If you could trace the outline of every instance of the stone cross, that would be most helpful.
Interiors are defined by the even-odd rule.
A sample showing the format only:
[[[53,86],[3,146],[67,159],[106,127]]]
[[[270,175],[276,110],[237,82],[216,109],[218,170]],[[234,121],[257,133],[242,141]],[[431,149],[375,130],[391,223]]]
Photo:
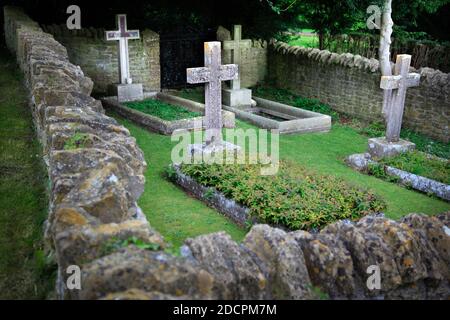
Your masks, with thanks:
[[[204,67],[192,68],[187,68],[187,82],[191,84],[205,83],[205,110],[206,134],[206,144],[222,143],[222,99],[221,82],[223,81],[236,79],[238,75],[238,66],[235,64],[221,65],[221,42],[204,42]]]
[[[414,73],[409,73],[409,69],[411,60],[411,55],[401,54],[403,55],[397,55],[395,67],[393,76],[382,76],[381,79],[380,88],[387,90],[393,90],[391,101],[387,109],[387,117],[386,140],[389,142],[398,142],[400,138],[400,134],[404,109],[404,106],[407,88],[418,86],[420,82],[420,74]]]
[[[120,14],[116,16],[117,18],[117,23],[118,31],[106,31],[106,40],[110,41],[114,40],[119,42],[120,77],[121,84],[131,84],[132,80],[130,76],[129,59],[128,44],[128,40],[136,39],[140,38],[139,30],[127,30],[127,22],[125,14]]]
[[[233,52],[232,59],[232,63],[239,66],[241,62],[241,48],[251,48],[251,40],[247,39],[241,39],[241,35],[242,29],[241,25],[234,25],[233,40],[224,41],[224,50],[232,50]],[[231,89],[236,90],[240,89],[240,71],[237,79],[231,81]]]

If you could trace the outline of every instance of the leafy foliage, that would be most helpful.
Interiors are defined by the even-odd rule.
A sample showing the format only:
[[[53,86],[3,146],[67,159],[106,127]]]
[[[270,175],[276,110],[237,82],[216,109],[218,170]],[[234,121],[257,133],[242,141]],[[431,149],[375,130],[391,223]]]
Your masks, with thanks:
[[[154,99],[147,99],[142,101],[128,102],[124,104],[128,107],[159,118],[170,121],[174,120],[178,120],[197,117],[202,116],[202,114],[198,112],[193,112],[176,105],[165,103],[161,101]]]
[[[384,165],[394,167],[411,173],[429,178],[446,184],[450,184],[450,161],[448,160],[444,161],[421,152],[413,151],[407,153],[401,154],[394,157],[381,159],[379,162]]]
[[[89,142],[89,135],[84,133],[82,133],[76,132],[72,137],[65,141],[64,148],[64,150],[72,150],[80,148],[85,148]]]
[[[260,165],[211,165],[201,164],[185,165],[181,167],[182,172],[190,176],[204,186],[213,187],[228,197],[248,207],[251,214],[266,223],[285,226],[291,230],[320,228],[336,220],[347,219],[355,220],[367,214],[382,211],[385,207],[385,202],[371,191],[358,188],[349,184],[343,180],[332,176],[321,175],[289,162],[281,162],[278,174],[274,176],[260,176]]]

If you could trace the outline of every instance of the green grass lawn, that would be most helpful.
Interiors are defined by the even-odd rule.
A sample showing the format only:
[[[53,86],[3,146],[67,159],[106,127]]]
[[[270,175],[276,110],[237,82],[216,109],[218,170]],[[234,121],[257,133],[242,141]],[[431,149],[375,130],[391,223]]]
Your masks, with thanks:
[[[21,77],[14,61],[7,53],[2,51],[0,55],[0,299],[44,299],[54,286],[53,268],[46,263],[46,258],[43,252],[43,223],[47,215],[47,205],[48,201],[45,188],[47,183],[46,171],[42,162],[41,148],[36,138],[32,122],[31,113],[27,103],[27,94],[21,83]]]
[[[169,137],[150,132],[114,114],[119,121],[129,129],[144,152],[148,166],[146,174],[146,189],[139,201],[151,224],[176,246],[180,245],[185,238],[222,230],[227,231],[234,239],[239,240],[244,236],[245,230],[239,228],[232,222],[201,202],[189,196],[170,182],[164,176],[164,171],[170,162],[171,149],[177,143],[172,141]],[[385,212],[388,217],[396,219],[409,213],[416,212],[430,214],[435,214],[450,210],[450,204],[445,202],[382,180],[354,171],[344,163],[344,158],[351,154],[364,152],[367,147],[367,138],[361,134],[354,128],[335,123],[330,133],[317,133],[298,135],[285,135],[280,137],[280,157],[300,164],[319,173],[332,175],[343,178],[348,182],[371,189],[385,200],[387,204],[387,208]],[[256,128],[250,124],[237,120],[237,128]],[[194,93],[197,101],[201,100],[201,94]]]

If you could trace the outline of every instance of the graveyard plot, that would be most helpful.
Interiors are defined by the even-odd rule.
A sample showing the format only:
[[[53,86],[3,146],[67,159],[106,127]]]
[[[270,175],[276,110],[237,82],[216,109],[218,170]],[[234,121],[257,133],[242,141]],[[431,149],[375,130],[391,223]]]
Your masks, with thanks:
[[[158,93],[146,99],[119,103],[116,97],[107,97],[102,99],[102,103],[104,107],[113,110],[122,116],[150,130],[166,135],[170,135],[176,130],[180,130],[184,129],[189,130],[199,129],[204,127],[205,118],[204,115],[205,109],[204,104],[198,103],[178,97],[173,96],[163,93]],[[227,128],[234,128],[235,124],[235,117],[233,113],[226,111],[222,111],[223,121],[223,126]]]
[[[164,237],[176,247],[181,245],[185,239],[204,234],[220,231],[226,231],[236,240],[240,241],[246,235],[246,229],[241,227],[237,223],[221,214],[213,207],[187,193],[167,178],[167,169],[171,163],[171,152],[177,143],[171,141],[170,137],[151,132],[122,117],[116,113],[111,112],[110,115],[115,117],[118,121],[129,129],[144,153],[148,168],[145,174],[146,180],[145,191],[139,200],[139,204],[152,226],[158,230]],[[328,134],[312,133],[301,135],[286,135],[280,137],[280,156],[282,160],[286,160],[302,166],[319,174],[333,176],[364,189],[370,189],[385,201],[386,207],[383,211],[387,217],[397,219],[412,212],[419,212],[432,215],[450,210],[450,204],[445,202],[369,175],[359,173],[346,165],[344,160],[347,155],[364,152],[367,146],[367,138],[356,129],[336,123]],[[236,129],[254,129],[257,127],[236,119]]]
[[[261,128],[268,129],[275,129],[279,130],[280,134],[318,132],[328,132],[331,128],[332,119],[336,116],[335,112],[314,100],[303,98],[301,105],[290,105],[283,101],[278,100],[276,96],[264,95],[265,90],[256,90],[256,93],[262,93],[264,98],[258,97],[252,97],[257,105],[246,108],[240,108],[223,105],[224,109],[234,113],[238,119],[243,120]],[[170,96],[178,96],[198,102],[203,102],[202,92],[202,88],[197,88],[178,91],[170,91]],[[275,98],[271,100],[268,99]]]
[[[374,158],[369,154],[355,154],[347,158],[347,163],[357,170],[384,180],[390,182],[397,183],[408,188],[416,190],[445,200],[450,201],[450,161],[418,151],[409,151],[411,152],[402,153],[392,157]]]
[[[260,172],[261,166],[252,164],[242,165],[192,164],[175,167],[176,173],[175,181],[186,180],[186,176],[195,180],[201,187],[191,183],[180,183],[186,190],[214,207],[219,211],[229,216],[240,224],[251,221],[261,223],[266,223],[292,230],[308,230],[321,228],[332,222],[343,219],[356,220],[367,214],[378,213],[384,210],[386,205],[383,200],[372,191],[354,186],[341,179],[328,175],[321,175],[300,165],[287,161],[283,161],[277,174],[273,176],[262,176]],[[202,190],[200,194],[195,191]]]
[[[320,132],[328,132],[331,127],[331,117],[320,113],[293,107],[288,105],[257,97],[253,97],[253,100],[256,101],[256,106],[241,110],[237,108],[227,106],[223,106],[226,110],[234,112],[238,118],[249,122],[261,128],[268,129],[276,129],[282,134],[297,133]]]

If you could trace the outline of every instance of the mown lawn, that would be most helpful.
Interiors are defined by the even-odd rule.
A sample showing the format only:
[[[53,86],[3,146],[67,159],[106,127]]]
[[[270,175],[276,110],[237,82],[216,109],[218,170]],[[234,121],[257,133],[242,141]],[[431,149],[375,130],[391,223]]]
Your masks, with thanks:
[[[41,148],[36,138],[32,122],[31,113],[27,103],[27,96],[21,82],[21,77],[15,62],[5,51],[0,49],[0,299],[45,299],[54,286],[53,269],[47,262],[43,250],[43,223],[47,215],[47,205],[48,201],[45,190],[47,182],[46,171],[42,162]]]
[[[129,129],[144,152],[148,164],[146,189],[139,203],[148,217],[151,224],[176,246],[180,245],[184,239],[201,234],[224,230],[230,233],[234,239],[239,240],[244,236],[245,231],[239,228],[218,213],[201,202],[187,195],[164,177],[164,171],[170,162],[171,149],[177,142],[171,142],[170,137],[164,136],[149,132],[124,119],[114,115],[119,121]],[[362,135],[354,128],[347,126],[335,124],[329,133],[317,133],[298,135],[285,135],[280,137],[280,157],[301,164],[322,174],[328,174],[342,178],[353,184],[373,189],[375,193],[383,197],[387,204],[386,215],[395,219],[412,212],[418,212],[428,214],[435,214],[450,210],[450,204],[428,196],[376,178],[356,172],[345,165],[344,158],[350,154],[365,152],[367,145],[367,137]],[[256,128],[252,125],[237,120],[237,128]],[[202,100],[199,95],[197,100]]]

